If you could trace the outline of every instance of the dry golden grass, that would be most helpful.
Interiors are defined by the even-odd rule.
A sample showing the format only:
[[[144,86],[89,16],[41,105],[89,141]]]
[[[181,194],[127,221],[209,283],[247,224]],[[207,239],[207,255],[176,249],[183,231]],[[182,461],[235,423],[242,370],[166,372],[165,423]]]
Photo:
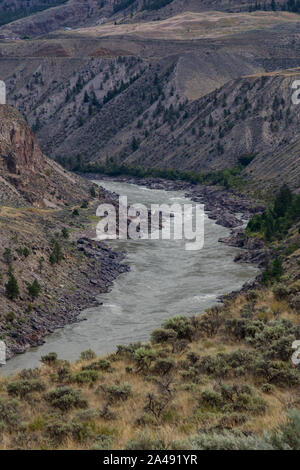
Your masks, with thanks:
[[[229,13],[209,11],[200,13],[190,12],[186,12],[161,21],[126,24],[117,24],[109,23],[87,28],[80,28],[74,31],[64,33],[65,38],[72,37],[83,36],[87,37],[124,36],[140,36],[144,38],[151,38],[173,40],[183,40],[203,38],[214,38],[254,30],[264,30],[279,25],[291,23],[292,24],[299,23],[300,19],[297,14],[282,12],[268,12],[258,11],[250,13],[246,12],[236,13]]]

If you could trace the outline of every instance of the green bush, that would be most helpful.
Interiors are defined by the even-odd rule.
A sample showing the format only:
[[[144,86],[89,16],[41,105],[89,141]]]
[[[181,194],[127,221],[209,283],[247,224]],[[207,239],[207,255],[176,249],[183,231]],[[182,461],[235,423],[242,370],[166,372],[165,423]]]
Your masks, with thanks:
[[[105,359],[101,359],[97,361],[82,367],[82,370],[99,370],[107,372],[113,372],[114,369],[113,369],[111,364],[110,361],[109,361]]]
[[[141,434],[137,435],[137,437],[133,439],[129,440],[125,446],[125,450],[132,450],[130,451],[139,450],[165,450],[166,448],[162,440],[158,439],[154,439],[149,436],[148,432],[144,432]]]
[[[91,384],[95,382],[96,382],[99,377],[99,373],[95,370],[84,370],[77,373],[73,376],[73,380],[79,384]]]
[[[282,361],[273,361],[264,359],[260,359],[255,362],[253,369],[253,373],[257,376],[263,377],[269,383],[280,386],[285,387],[292,387],[300,383],[300,379],[298,370],[292,369],[290,364]]]
[[[154,343],[159,343],[168,342],[173,340],[177,338],[177,333],[175,330],[171,329],[161,328],[157,328],[159,329],[154,330],[151,335],[151,341]]]
[[[255,415],[264,414],[267,406],[263,398],[255,394],[251,387],[245,385],[240,387],[236,385],[229,385],[223,384],[213,389],[215,390],[209,389],[205,390],[201,393],[199,403],[201,408],[203,407],[212,410],[221,411],[225,413],[242,413],[244,412]]]
[[[192,436],[190,440],[192,449],[195,450],[272,450],[272,445],[267,442],[264,438],[252,435],[247,435],[238,431],[232,431],[224,430],[226,431],[216,432],[212,431],[208,432],[199,432],[196,436]]]
[[[125,401],[131,396],[132,392],[131,386],[129,383],[125,382],[124,384],[120,385],[112,385],[105,388],[105,395],[108,397],[108,401],[111,403],[119,401]]]
[[[275,389],[274,385],[267,383],[266,383],[261,386],[261,391],[262,389],[263,393],[270,394],[275,392],[276,388]]]
[[[49,260],[52,265],[57,264],[58,264],[62,261],[63,257],[63,255],[61,247],[57,240],[53,240],[53,249],[50,255]]]
[[[298,409],[293,409],[288,413],[287,417],[287,421],[277,432],[273,432],[268,438],[274,449],[279,450],[300,450],[300,413]]]
[[[46,426],[45,430],[45,434],[52,439],[55,444],[59,444],[65,441],[67,437],[72,437],[79,442],[83,442],[93,437],[93,432],[89,423],[85,422],[86,423],[74,421],[68,423],[58,420],[50,423]]]
[[[73,408],[87,408],[88,404],[86,399],[82,398],[80,391],[79,391],[67,386],[63,386],[49,392],[45,395],[45,399],[52,407],[60,409],[62,411],[67,411]]]
[[[273,288],[273,292],[276,299],[279,300],[286,299],[290,294],[291,293],[289,288],[285,285],[280,283]]]
[[[55,352],[51,352],[41,357],[40,361],[45,364],[50,365],[55,365],[57,362],[57,354]]]
[[[92,360],[96,358],[96,354],[93,350],[89,349],[87,350],[82,352],[80,356],[80,359],[85,361]]]
[[[150,367],[152,362],[156,359],[157,353],[156,351],[150,348],[146,347],[140,347],[142,348],[137,349],[134,354],[134,360],[136,361],[138,368],[138,372],[148,370]]]
[[[63,238],[68,239],[70,237],[69,230],[65,227],[63,227],[62,230],[62,234]]]
[[[171,370],[175,367],[175,363],[174,359],[170,358],[161,358],[163,359],[158,359],[154,364],[151,371],[159,375],[163,376],[171,372]]]
[[[36,279],[33,282],[27,286],[27,289],[29,294],[32,298],[33,299],[38,297],[41,290],[41,287]]]
[[[19,396],[17,397],[23,398],[27,395],[33,392],[40,392],[44,390],[45,390],[45,385],[40,381],[36,379],[34,380],[29,380],[23,379],[25,380],[18,380],[10,382],[7,385],[7,390],[10,395]]]
[[[211,409],[220,409],[222,406],[223,401],[222,399],[222,395],[214,390],[206,390],[201,393],[200,398],[200,406],[203,407]]]
[[[21,419],[20,408],[20,402],[16,399],[5,401],[1,398],[0,399],[0,421],[4,422],[7,426],[13,428],[15,430]]]
[[[185,317],[176,316],[172,318],[167,320],[163,323],[163,329],[172,330],[176,332],[179,339],[187,339],[191,341],[195,330],[190,318]]]

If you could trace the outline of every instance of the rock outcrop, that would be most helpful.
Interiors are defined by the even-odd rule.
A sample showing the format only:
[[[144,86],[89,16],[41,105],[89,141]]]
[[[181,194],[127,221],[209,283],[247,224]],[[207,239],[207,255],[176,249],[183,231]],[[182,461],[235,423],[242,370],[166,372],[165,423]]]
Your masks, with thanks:
[[[54,162],[44,156],[38,144],[32,131],[20,114],[12,107],[5,105],[0,105],[0,202],[4,205],[21,206],[32,204],[38,207],[58,207],[68,203],[82,201],[86,196],[88,187],[86,182],[80,178],[69,173]]]

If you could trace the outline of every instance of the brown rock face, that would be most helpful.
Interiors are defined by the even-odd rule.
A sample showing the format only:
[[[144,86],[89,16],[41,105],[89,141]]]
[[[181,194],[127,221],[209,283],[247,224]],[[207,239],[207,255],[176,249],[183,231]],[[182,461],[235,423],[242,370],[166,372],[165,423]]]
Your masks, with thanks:
[[[13,108],[7,105],[0,105],[0,204],[4,205],[23,206],[29,203],[39,207],[54,207],[83,200],[87,194],[87,183],[80,178],[67,172],[57,164],[44,156],[38,144],[32,131],[20,114]]]
[[[17,175],[22,175],[31,172],[41,171],[44,167],[46,162],[44,157],[36,141],[32,131],[16,110],[9,106],[1,105],[0,108],[0,148],[1,166],[10,173]]]

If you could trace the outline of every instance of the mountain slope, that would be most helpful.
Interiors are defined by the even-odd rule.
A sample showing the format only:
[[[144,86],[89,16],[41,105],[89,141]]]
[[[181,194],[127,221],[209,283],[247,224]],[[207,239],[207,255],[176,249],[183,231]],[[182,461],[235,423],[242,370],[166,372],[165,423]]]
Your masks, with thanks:
[[[244,154],[258,154],[253,163],[249,166],[248,174],[255,178],[264,179],[265,172],[269,172],[275,177],[284,178],[286,182],[293,182],[293,186],[300,187],[300,169],[295,158],[296,152],[289,152],[293,142],[298,142],[298,127],[300,107],[292,104],[292,82],[299,79],[300,71],[293,70],[288,73],[277,73],[245,77],[232,82],[185,107],[173,123],[171,110],[162,110],[157,119],[157,129],[153,129],[147,139],[142,140],[138,149],[122,162],[126,164],[202,171],[224,169],[235,165],[239,157]],[[288,160],[293,163],[294,171],[290,172],[290,166],[279,162],[284,154],[289,155]],[[272,157],[275,151],[277,155],[276,159]]]

